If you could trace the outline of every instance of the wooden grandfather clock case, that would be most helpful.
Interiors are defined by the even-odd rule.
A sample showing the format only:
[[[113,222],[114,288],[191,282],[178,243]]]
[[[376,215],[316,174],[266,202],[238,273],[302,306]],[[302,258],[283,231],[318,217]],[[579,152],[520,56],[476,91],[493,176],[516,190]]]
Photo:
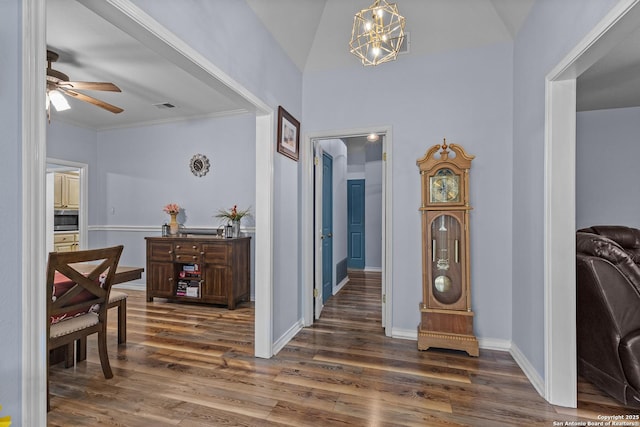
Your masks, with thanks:
[[[418,327],[418,350],[425,350],[432,347],[466,351],[470,356],[479,356],[478,342],[473,333],[473,322],[474,314],[471,307],[470,272],[469,215],[472,208],[469,203],[469,172],[471,163],[475,156],[467,154],[461,146],[454,144],[447,145],[445,139],[442,145],[435,145],[426,152],[425,156],[417,161],[421,178],[421,204],[420,209],[422,220],[422,303],[420,304],[421,322]]]

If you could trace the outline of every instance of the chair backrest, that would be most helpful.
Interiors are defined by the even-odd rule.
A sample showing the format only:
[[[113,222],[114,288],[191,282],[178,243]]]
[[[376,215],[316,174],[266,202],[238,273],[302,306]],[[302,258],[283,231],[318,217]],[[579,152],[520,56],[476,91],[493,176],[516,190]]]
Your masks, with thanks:
[[[612,225],[598,225],[578,230],[578,232],[583,232],[595,234],[603,236],[616,242],[621,248],[627,252],[634,262],[640,263],[640,230],[628,226]]]
[[[605,260],[612,264],[635,288],[638,295],[640,295],[640,265],[637,264],[629,250],[625,250],[622,246],[612,239],[603,235],[590,233],[579,230],[576,234],[576,251],[578,255],[582,254],[588,256],[600,258]],[[606,287],[606,282],[601,284]]]
[[[113,247],[71,252],[53,252],[49,254],[47,270],[47,324],[49,329],[52,322],[62,321],[67,318],[90,312],[96,312],[101,322],[106,320],[107,303],[119,259],[123,249],[122,245]]]

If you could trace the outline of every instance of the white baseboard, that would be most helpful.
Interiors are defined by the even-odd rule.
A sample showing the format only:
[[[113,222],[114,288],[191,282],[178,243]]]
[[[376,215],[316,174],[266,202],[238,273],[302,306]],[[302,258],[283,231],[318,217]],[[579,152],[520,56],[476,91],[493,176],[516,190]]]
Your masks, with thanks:
[[[417,327],[414,329],[410,329],[392,328],[391,335],[392,338],[395,338],[411,340],[417,341],[418,337]]]
[[[382,272],[382,268],[380,267],[375,267],[365,266],[364,270],[362,271],[369,272]]]
[[[272,352],[274,356],[283,348],[284,348],[289,341],[303,328],[304,324],[304,319],[300,319],[274,343],[272,347]]]
[[[544,381],[538,373],[533,366],[516,345],[512,343],[511,346],[510,353],[516,362],[522,370],[529,380],[537,392],[544,398],[545,394],[544,393],[545,388],[544,385]]]
[[[336,286],[333,292],[333,295],[335,295],[347,284],[349,280],[348,276],[347,276]]]
[[[491,350],[504,351],[509,352],[511,349],[512,343],[508,340],[492,338],[478,338],[479,347],[483,349]]]

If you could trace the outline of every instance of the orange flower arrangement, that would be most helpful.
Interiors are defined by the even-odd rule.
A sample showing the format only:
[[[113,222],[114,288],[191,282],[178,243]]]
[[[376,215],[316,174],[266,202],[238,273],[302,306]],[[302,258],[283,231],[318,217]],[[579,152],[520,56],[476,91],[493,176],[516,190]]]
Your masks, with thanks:
[[[230,210],[220,209],[216,215],[217,218],[226,219],[230,221],[237,221],[241,220],[244,216],[250,216],[250,207],[244,210],[238,210],[237,205],[234,205]]]

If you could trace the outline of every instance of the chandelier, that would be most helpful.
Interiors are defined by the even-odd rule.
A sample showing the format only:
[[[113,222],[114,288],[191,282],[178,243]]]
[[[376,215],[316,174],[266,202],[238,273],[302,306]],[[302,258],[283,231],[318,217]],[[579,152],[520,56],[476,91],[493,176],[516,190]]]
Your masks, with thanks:
[[[385,0],[375,0],[371,6],[355,14],[349,51],[359,58],[364,66],[375,65],[390,61],[395,60],[404,39],[405,18],[399,14],[398,9],[395,3],[390,4]]]

